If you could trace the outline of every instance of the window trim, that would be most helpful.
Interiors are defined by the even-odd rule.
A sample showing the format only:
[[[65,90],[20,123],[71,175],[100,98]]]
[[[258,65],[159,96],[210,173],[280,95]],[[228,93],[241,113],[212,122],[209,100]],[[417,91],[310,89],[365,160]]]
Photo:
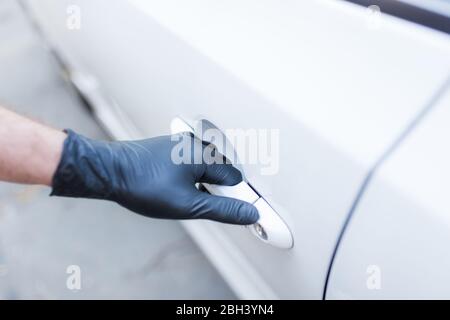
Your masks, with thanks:
[[[408,3],[394,0],[343,0],[345,1],[367,7],[374,5],[379,6],[382,13],[386,13],[415,23],[420,24],[445,33],[450,35],[450,18],[446,16],[433,11],[418,7]]]

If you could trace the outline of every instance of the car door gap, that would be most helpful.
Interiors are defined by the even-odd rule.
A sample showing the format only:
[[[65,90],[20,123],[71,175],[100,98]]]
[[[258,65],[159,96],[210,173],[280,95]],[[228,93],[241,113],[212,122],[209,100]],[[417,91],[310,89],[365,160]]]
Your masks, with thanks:
[[[450,88],[450,76],[448,76],[424,107],[405,128],[387,149],[383,153],[379,159],[374,164],[364,179],[361,186],[342,226],[335,245],[328,268],[324,286],[322,299],[325,300],[333,264],[345,232],[363,195],[373,177],[378,169],[403,142],[409,135],[430,112],[445,93],[448,88]]]

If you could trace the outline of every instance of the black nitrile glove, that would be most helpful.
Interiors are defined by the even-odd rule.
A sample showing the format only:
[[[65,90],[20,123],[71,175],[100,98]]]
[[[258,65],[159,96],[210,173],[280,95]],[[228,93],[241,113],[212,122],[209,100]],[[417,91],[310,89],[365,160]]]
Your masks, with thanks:
[[[63,154],[53,179],[53,189],[51,195],[111,200],[135,212],[149,217],[171,219],[208,219],[226,223],[245,225],[255,223],[259,217],[257,210],[253,205],[236,199],[215,196],[199,191],[195,186],[196,182],[226,185],[234,185],[242,181],[242,174],[229,163],[211,163],[211,159],[224,158],[213,147],[187,133],[170,136],[163,136],[139,141],[107,142],[92,140],[67,130],[68,136],[64,143]],[[185,145],[192,145],[189,153],[177,153],[189,160],[181,163],[178,158],[174,161],[174,152],[182,140]],[[202,156],[198,157],[199,153],[213,155],[209,158]]]

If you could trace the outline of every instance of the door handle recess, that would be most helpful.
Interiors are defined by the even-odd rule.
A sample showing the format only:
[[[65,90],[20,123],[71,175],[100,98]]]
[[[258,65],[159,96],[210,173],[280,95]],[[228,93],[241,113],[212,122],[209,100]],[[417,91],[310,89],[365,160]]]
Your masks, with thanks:
[[[202,184],[208,192],[214,195],[229,197],[238,199],[253,204],[258,210],[260,218],[256,223],[248,227],[252,234],[262,241],[276,247],[286,249],[292,248],[294,243],[292,233],[286,224],[282,219],[263,197],[261,197],[247,182],[243,181],[234,186],[223,186],[204,183]],[[190,132],[196,136],[195,130],[186,122],[177,116],[172,121],[170,126],[172,135],[183,132]]]

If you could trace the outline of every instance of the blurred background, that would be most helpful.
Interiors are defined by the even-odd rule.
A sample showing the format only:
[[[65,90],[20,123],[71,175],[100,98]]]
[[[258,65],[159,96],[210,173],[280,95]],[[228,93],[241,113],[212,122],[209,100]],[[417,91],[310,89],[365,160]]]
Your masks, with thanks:
[[[235,297],[223,280],[178,222],[148,219],[131,213],[114,204],[100,201],[49,198],[49,188],[0,183],[0,299],[83,299],[87,298],[214,299],[218,298],[231,299]],[[57,128],[72,128],[92,138],[107,139],[106,135],[88,112],[71,86],[65,82],[57,63],[41,41],[16,0],[0,0],[0,103],[17,112]],[[65,272],[70,265],[79,265],[82,277],[82,290],[69,290],[65,284],[69,275]]]

